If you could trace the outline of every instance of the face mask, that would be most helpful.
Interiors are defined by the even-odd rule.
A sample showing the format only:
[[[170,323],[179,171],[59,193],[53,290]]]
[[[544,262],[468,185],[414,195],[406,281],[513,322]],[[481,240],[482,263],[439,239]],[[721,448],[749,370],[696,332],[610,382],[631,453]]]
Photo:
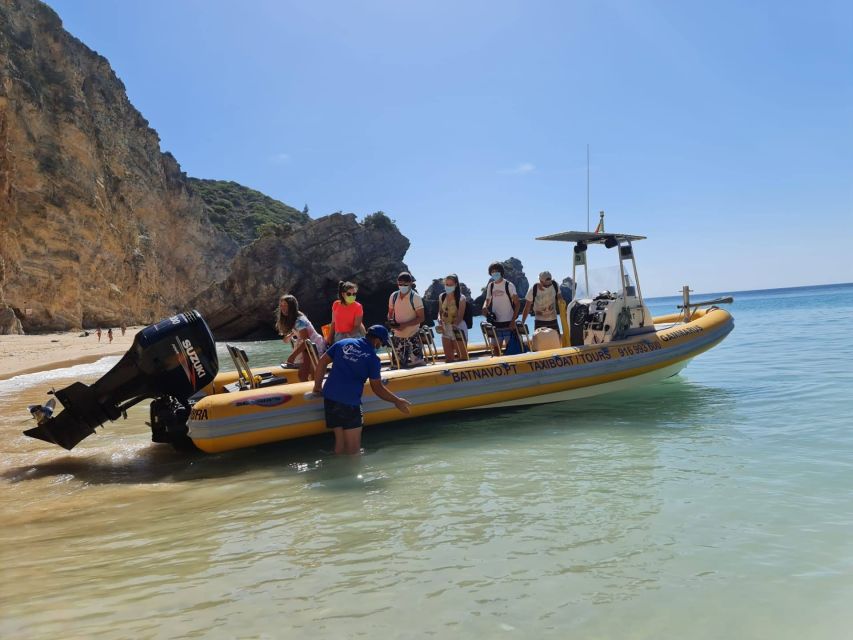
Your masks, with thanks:
[[[347,304],[351,304],[355,302],[357,296],[353,295],[345,295],[344,298]]]
[[[446,285],[445,286],[445,292],[448,294],[452,293],[455,291],[456,287],[455,285],[450,286]]]
[[[399,290],[401,294],[406,294],[409,292],[410,286],[408,285],[399,285]]]
[[[496,282],[500,280],[502,277],[500,273],[498,272],[491,274],[491,279]]]

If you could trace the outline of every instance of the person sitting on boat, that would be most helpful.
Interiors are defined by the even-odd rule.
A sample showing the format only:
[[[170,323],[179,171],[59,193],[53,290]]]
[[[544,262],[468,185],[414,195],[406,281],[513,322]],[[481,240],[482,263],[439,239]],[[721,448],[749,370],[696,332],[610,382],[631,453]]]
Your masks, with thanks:
[[[364,338],[344,339],[332,345],[320,359],[315,370],[313,393],[323,394],[326,427],[333,430],[335,438],[335,454],[359,454],[361,450],[361,436],[363,421],[361,405],[365,381],[369,380],[370,386],[374,394],[381,399],[394,404],[397,409],[405,414],[409,413],[410,402],[391,393],[381,380],[380,361],[375,349],[390,343],[388,330],[383,325],[372,325]],[[323,387],[323,380],[329,363],[334,365]]]
[[[464,318],[468,302],[466,298],[461,292],[459,286],[459,279],[456,274],[452,273],[445,277],[445,292],[439,295],[439,326],[437,330],[442,336],[442,344],[445,356],[446,362],[452,362],[457,360],[466,359],[466,354],[468,334],[468,328]]]
[[[311,362],[304,351],[309,348],[308,344],[311,343],[316,346],[318,355],[322,355],[326,349],[326,344],[323,338],[315,329],[312,323],[299,309],[298,301],[294,295],[281,295],[275,327],[285,342],[295,333],[296,340],[293,351],[287,359],[286,363],[299,366],[298,376],[300,381],[307,381],[311,372]]]
[[[525,323],[528,315],[532,310],[535,318],[534,329],[545,328],[554,329],[559,335],[560,329],[557,317],[558,313],[559,286],[553,279],[550,271],[544,271],[539,274],[539,282],[534,284],[529,290],[525,298],[525,304],[520,322]]]
[[[362,322],[363,316],[363,306],[356,301],[358,287],[354,283],[340,280],[338,290],[339,299],[334,302],[332,306],[331,334],[334,342],[346,338],[357,338],[365,335],[365,329]]]
[[[508,343],[513,332],[512,328],[518,316],[519,310],[519,301],[516,289],[513,283],[504,278],[505,272],[503,264],[499,262],[493,262],[488,269],[491,279],[486,288],[486,296],[483,313],[491,322],[495,328],[498,342],[504,346]],[[497,356],[498,350],[498,345],[493,345],[493,351]]]
[[[421,296],[415,291],[414,280],[410,272],[401,272],[397,278],[398,290],[392,293],[389,299],[388,313],[387,317],[392,330],[392,345],[396,352],[401,366],[418,366],[424,364],[423,349],[418,333],[421,325],[424,321],[424,306]]]

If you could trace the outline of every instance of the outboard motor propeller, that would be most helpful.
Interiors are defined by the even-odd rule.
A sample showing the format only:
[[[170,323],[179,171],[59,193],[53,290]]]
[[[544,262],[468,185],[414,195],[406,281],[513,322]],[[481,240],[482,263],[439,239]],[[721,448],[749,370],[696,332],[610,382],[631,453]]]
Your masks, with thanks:
[[[194,310],[173,316],[145,328],[136,335],[132,346],[113,368],[91,386],[78,382],[53,393],[65,409],[53,417],[54,400],[50,400],[45,406],[35,405],[29,409],[39,425],[23,433],[28,436],[56,444],[70,450],[106,421],[118,419],[130,407],[145,399],[171,395],[185,403],[197,391],[213,381],[219,367],[214,338],[207,324],[199,313]]]

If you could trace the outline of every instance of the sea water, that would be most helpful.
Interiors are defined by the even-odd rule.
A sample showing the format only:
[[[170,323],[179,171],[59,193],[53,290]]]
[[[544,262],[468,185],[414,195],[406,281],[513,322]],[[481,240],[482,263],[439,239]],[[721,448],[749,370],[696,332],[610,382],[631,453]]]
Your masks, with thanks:
[[[333,458],[325,438],[212,455],[187,456],[150,442],[146,407],[133,408],[127,420],[108,424],[70,453],[20,434],[28,426],[26,405],[44,401],[47,388],[96,379],[118,359],[0,381],[0,637],[9,638],[326,638],[495,637],[518,638],[840,638],[853,636],[853,371],[853,285],[735,293],[735,329],[721,345],[695,359],[679,376],[642,389],[584,400],[525,408],[457,413],[365,430],[363,458]],[[254,364],[278,363],[286,353],[280,342],[243,344]],[[651,301],[654,313],[674,312],[675,298]]]

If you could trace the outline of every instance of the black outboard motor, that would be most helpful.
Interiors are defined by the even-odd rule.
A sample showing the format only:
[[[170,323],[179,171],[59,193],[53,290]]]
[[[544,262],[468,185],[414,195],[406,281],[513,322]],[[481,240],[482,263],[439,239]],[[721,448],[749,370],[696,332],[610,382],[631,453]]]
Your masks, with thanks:
[[[29,408],[38,421],[38,426],[23,432],[28,436],[56,444],[70,450],[106,421],[118,419],[128,408],[147,398],[169,396],[185,403],[197,391],[213,381],[219,367],[214,340],[209,328],[200,314],[195,310],[173,316],[144,329],[137,334],[130,349],[112,369],[91,386],[77,382],[54,393],[65,409],[55,417],[38,406]]]

